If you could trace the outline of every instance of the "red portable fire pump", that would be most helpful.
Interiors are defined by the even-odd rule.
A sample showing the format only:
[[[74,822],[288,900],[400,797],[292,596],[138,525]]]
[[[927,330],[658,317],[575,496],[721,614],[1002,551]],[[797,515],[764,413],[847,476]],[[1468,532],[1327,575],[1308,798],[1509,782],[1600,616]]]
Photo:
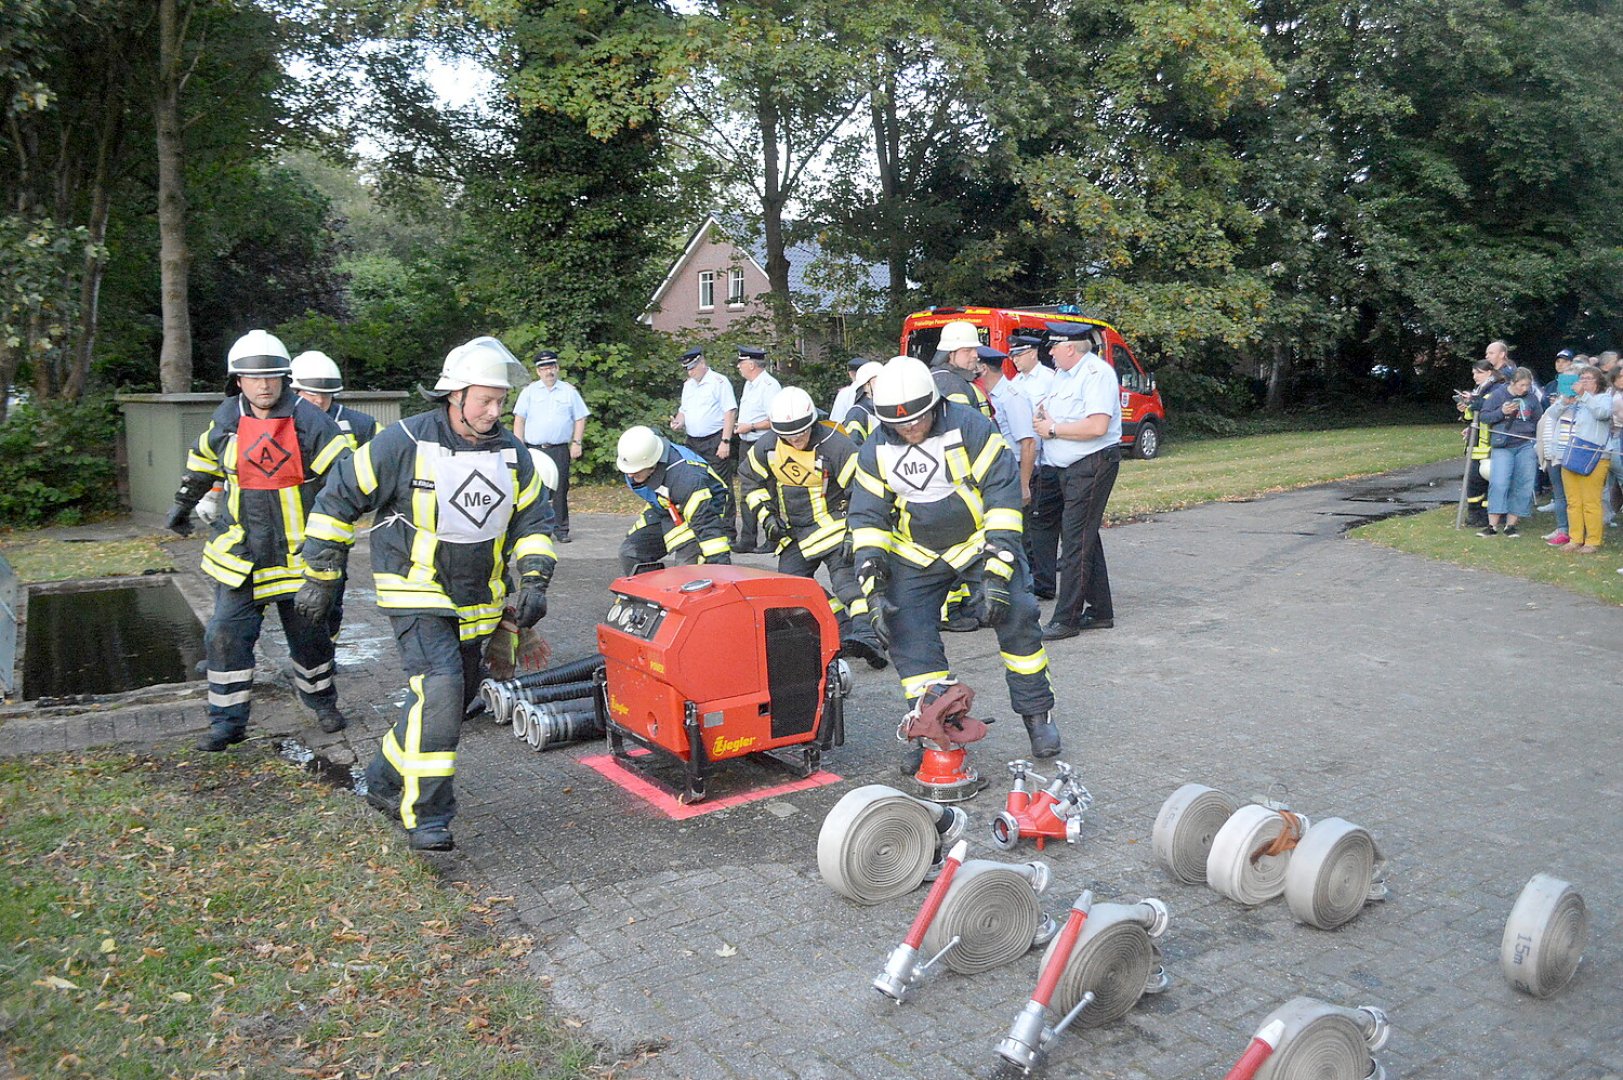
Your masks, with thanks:
[[[701,565],[670,568],[618,579],[610,586],[616,601],[598,629],[598,646],[604,657],[603,690],[608,738],[616,762],[666,787],[656,768],[676,761],[682,768],[681,802],[704,799],[707,779],[715,762],[747,756],[783,765],[804,778],[819,768],[822,752],[843,743],[844,699],[850,688],[850,669],[839,657],[839,628],[822,588],[810,579],[739,566]],[[627,743],[653,751],[653,755],[632,756]]]

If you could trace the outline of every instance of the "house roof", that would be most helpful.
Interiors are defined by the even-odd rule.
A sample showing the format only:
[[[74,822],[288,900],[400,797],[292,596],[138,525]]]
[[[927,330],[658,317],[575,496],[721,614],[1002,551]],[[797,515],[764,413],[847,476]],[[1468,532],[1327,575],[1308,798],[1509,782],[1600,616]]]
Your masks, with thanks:
[[[844,278],[863,290],[883,291],[889,287],[889,267],[882,263],[865,263],[855,258],[827,255],[815,238],[791,244],[785,253],[789,263],[789,287],[799,307],[820,311],[831,309],[841,297],[841,290],[827,282],[831,278]],[[674,282],[680,270],[713,227],[731,241],[764,276],[767,257],[764,237],[749,237],[743,244],[734,239],[747,232],[742,221],[734,216],[709,213],[693,231],[681,254],[674,260],[665,277],[650,299],[647,310],[655,309]]]

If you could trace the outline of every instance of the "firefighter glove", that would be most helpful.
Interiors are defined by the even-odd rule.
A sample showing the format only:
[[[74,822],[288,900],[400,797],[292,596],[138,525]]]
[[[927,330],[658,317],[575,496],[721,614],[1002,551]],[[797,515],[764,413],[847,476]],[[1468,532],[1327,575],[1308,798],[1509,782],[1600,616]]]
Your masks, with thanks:
[[[863,558],[858,568],[857,576],[864,595],[870,595],[877,590],[882,593],[890,578],[889,566],[885,557],[881,555],[870,555]]]
[[[761,534],[767,543],[775,547],[788,535],[781,521],[774,515],[768,514],[763,516],[760,525]]]
[[[987,574],[984,579],[985,621],[988,626],[995,627],[1002,625],[1006,621],[1011,609],[1011,595],[1009,582],[991,574]]]
[[[335,575],[331,578],[308,576],[294,598],[294,609],[302,618],[315,625],[323,624],[333,604],[341,584],[341,579]]]
[[[521,629],[532,627],[546,615],[548,606],[545,585],[538,577],[523,579],[514,607],[516,621]]]
[[[173,505],[166,518],[165,523],[165,528],[181,537],[190,537],[194,530],[191,520],[192,506],[178,502]]]

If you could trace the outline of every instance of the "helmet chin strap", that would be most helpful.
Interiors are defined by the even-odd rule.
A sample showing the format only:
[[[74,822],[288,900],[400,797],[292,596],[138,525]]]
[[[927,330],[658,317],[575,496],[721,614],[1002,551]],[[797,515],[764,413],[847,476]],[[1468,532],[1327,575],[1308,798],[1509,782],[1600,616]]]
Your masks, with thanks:
[[[453,407],[457,410],[461,425],[470,433],[471,440],[477,443],[488,440],[495,432],[496,424],[492,425],[491,431],[482,433],[475,428],[468,419],[465,410],[466,388],[452,392],[447,401],[448,410]]]

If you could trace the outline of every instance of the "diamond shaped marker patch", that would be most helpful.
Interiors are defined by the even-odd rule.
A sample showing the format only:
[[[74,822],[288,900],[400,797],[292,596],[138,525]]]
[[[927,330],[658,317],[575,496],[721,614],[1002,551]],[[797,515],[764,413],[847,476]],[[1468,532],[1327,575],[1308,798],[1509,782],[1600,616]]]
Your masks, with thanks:
[[[940,461],[917,445],[909,445],[905,451],[899,455],[892,470],[893,478],[916,492],[924,492],[941,469]]]
[[[494,482],[479,472],[471,472],[451,496],[450,505],[467,518],[475,528],[482,528],[492,515],[504,502],[506,495]]]

